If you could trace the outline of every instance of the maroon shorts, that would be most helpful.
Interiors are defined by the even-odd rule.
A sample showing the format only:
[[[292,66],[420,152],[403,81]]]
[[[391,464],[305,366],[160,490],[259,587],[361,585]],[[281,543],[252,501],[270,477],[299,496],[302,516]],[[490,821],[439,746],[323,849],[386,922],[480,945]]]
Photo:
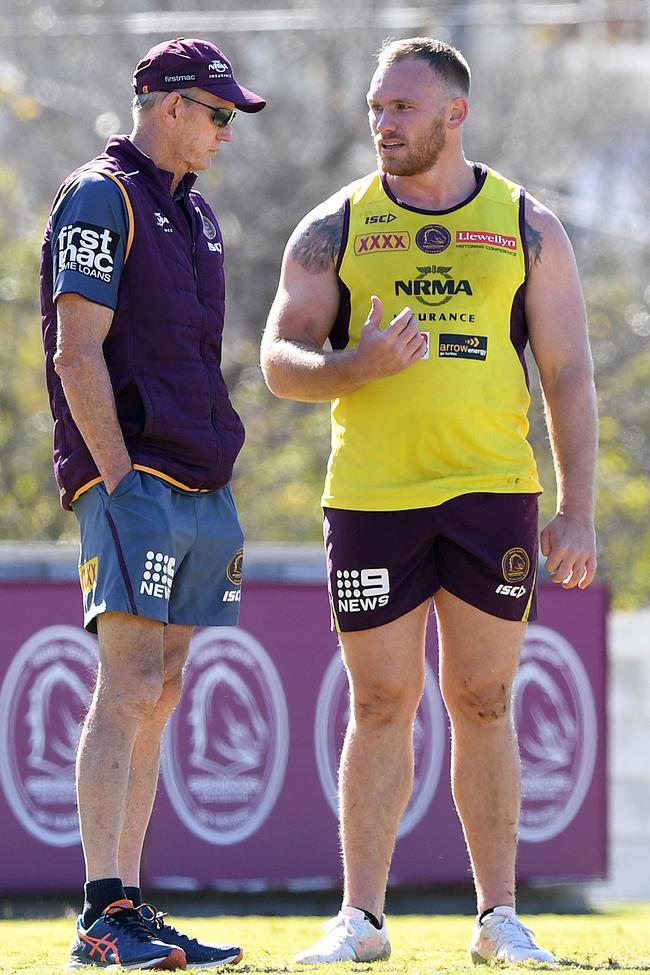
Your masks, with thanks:
[[[435,507],[395,511],[358,511],[324,508],[324,529],[333,624],[339,632],[362,630],[380,626],[403,616],[431,596],[441,587],[464,601],[495,617],[516,621],[536,619],[536,584],[538,549],[538,499],[536,494],[506,494],[476,493],[459,496]]]

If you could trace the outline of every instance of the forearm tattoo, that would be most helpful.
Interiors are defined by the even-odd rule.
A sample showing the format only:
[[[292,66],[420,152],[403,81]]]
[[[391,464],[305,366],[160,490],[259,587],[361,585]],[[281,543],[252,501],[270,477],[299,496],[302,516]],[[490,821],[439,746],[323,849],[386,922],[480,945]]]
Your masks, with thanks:
[[[526,242],[528,247],[530,265],[540,265],[543,239],[541,232],[536,229],[526,220],[525,225]]]
[[[337,260],[342,238],[344,219],[344,208],[334,213],[315,217],[310,223],[306,224],[292,244],[291,251],[291,257],[307,271],[313,273],[320,273],[329,269]]]

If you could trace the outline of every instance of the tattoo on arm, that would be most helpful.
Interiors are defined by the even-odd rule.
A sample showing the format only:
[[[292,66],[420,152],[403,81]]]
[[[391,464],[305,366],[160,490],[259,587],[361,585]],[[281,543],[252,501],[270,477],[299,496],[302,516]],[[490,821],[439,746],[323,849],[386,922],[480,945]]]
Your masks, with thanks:
[[[541,257],[543,237],[540,231],[536,229],[526,220],[525,225],[526,241],[529,252],[529,261],[531,266],[541,264]]]
[[[340,208],[337,212],[314,218],[310,223],[306,225],[292,244],[291,255],[305,270],[314,273],[324,272],[336,262],[341,243],[344,220],[344,209]]]

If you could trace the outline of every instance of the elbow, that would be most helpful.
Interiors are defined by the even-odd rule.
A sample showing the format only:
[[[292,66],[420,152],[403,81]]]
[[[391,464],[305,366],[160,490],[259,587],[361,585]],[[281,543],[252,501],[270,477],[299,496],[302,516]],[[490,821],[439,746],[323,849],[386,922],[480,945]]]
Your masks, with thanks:
[[[548,398],[557,395],[567,394],[575,397],[590,395],[594,387],[594,373],[591,359],[578,364],[571,364],[542,379],[543,394]]]
[[[273,364],[262,361],[261,366],[265,383],[270,392],[278,398],[291,398],[291,391],[283,377],[282,370],[275,368]]]
[[[58,377],[62,380],[69,370],[73,362],[70,357],[66,355],[63,351],[57,350],[53,358],[53,364],[54,370]]]
[[[273,345],[263,342],[260,357],[260,363],[261,369],[265,383],[270,392],[279,398],[290,398],[290,391],[287,386],[286,377],[286,370],[282,368],[281,358],[275,354]]]
[[[53,366],[55,372],[63,384],[76,377],[87,373],[91,367],[91,362],[82,355],[78,353],[71,353],[58,348],[53,358]]]

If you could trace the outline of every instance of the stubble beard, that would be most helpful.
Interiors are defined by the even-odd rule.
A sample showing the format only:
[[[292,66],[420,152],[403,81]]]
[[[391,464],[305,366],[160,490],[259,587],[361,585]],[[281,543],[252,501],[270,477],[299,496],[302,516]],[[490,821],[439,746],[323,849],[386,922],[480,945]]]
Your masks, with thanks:
[[[410,150],[407,157],[403,160],[391,159],[386,160],[377,152],[378,169],[384,174],[396,176],[413,176],[421,174],[433,168],[446,144],[446,131],[444,122],[442,118],[437,118],[434,123],[428,135],[415,140],[411,144]]]

